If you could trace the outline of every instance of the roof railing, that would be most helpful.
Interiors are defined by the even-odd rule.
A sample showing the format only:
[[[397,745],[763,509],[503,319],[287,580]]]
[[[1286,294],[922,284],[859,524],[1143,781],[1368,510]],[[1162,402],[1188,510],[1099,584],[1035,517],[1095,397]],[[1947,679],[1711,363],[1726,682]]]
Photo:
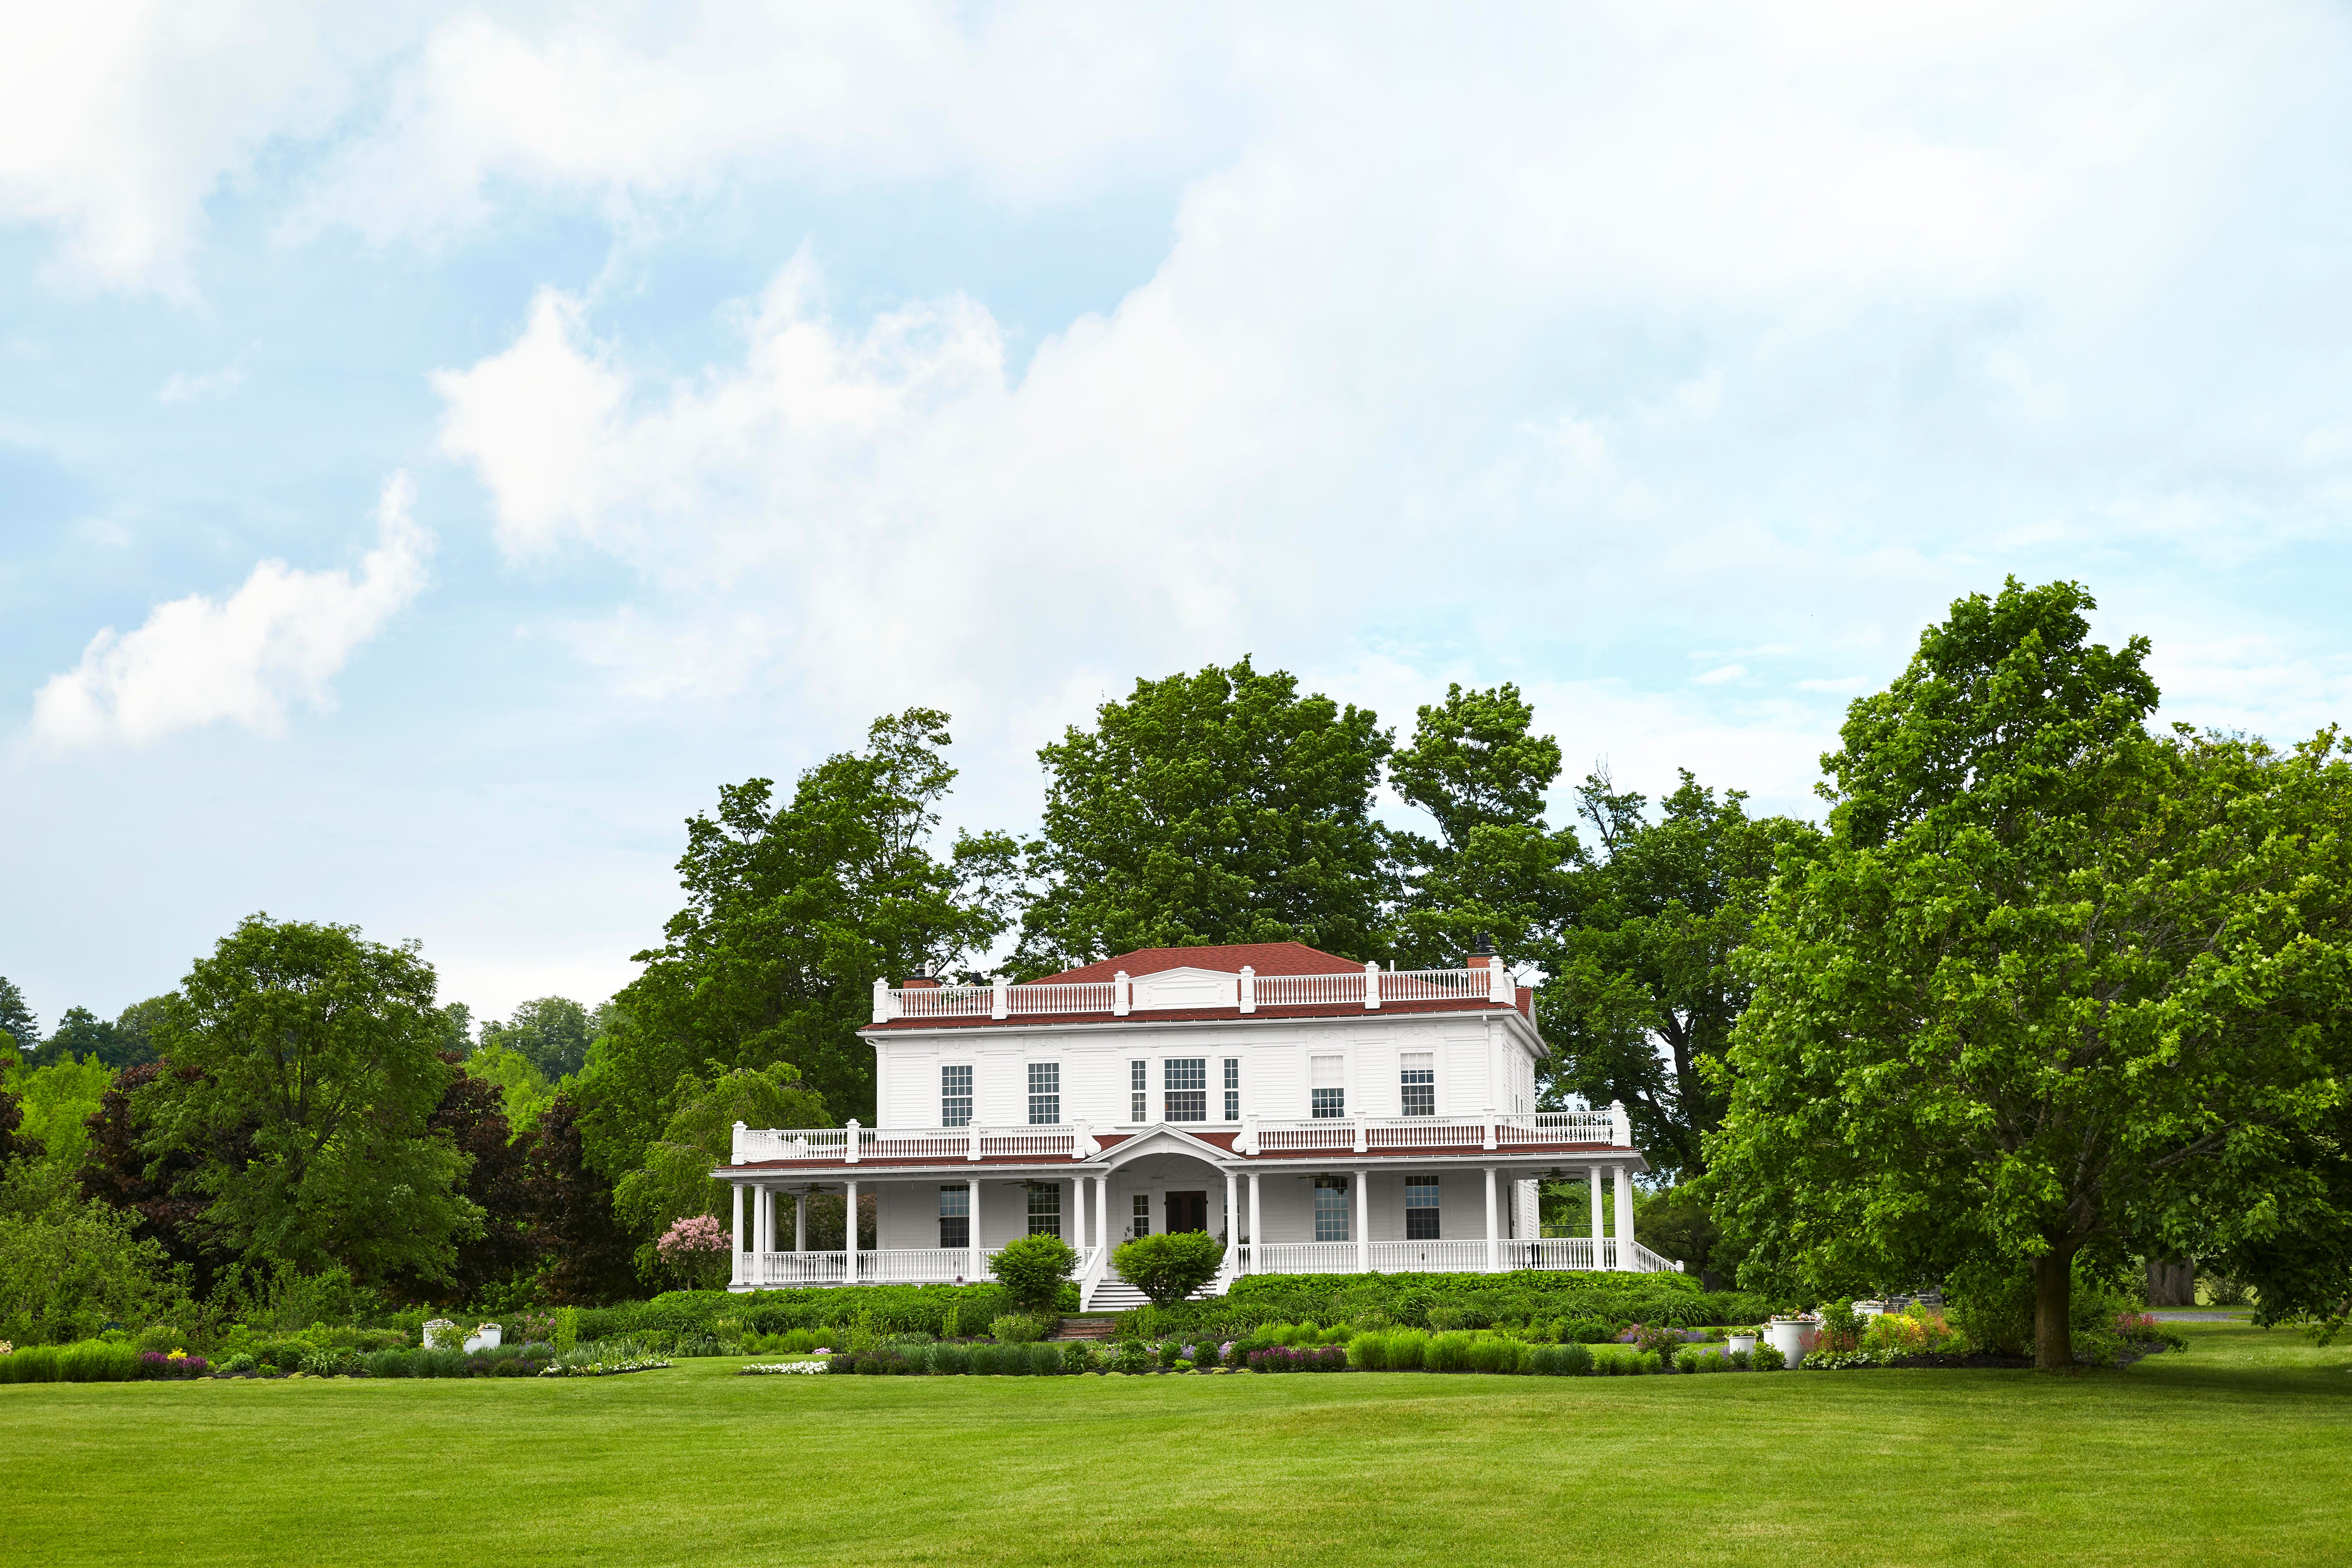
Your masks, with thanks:
[[[1384,1003],[1469,1002],[1515,1005],[1517,991],[1512,973],[1497,960],[1486,965],[1458,969],[1387,970],[1369,962],[1361,971],[1301,975],[1262,975],[1244,965],[1223,995],[1195,981],[1161,1008],[1232,1007],[1238,1015],[1286,1007],[1345,1005],[1377,1011]],[[896,988],[880,977],[874,982],[872,1023],[938,1019],[991,1019],[1081,1015],[1129,1016],[1137,1010],[1137,978],[1119,972],[1111,981],[1013,984],[1002,976],[965,983],[933,981]],[[1157,1010],[1148,1000],[1140,1010]]]

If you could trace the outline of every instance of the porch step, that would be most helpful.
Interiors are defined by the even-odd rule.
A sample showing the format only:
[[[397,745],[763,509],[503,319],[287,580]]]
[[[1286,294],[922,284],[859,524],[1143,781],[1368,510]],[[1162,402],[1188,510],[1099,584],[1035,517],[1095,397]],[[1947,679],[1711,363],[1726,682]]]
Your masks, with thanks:
[[[1097,1284],[1087,1307],[1090,1312],[1120,1312],[1148,1305],[1150,1300],[1142,1290],[1121,1279],[1110,1277]],[[1215,1279],[1193,1292],[1188,1299],[1195,1301],[1211,1300],[1223,1294],[1224,1279]]]
[[[1113,1320],[1105,1318],[1065,1316],[1060,1321],[1060,1326],[1055,1337],[1064,1341],[1079,1340],[1097,1341],[1111,1338],[1115,1328]]]

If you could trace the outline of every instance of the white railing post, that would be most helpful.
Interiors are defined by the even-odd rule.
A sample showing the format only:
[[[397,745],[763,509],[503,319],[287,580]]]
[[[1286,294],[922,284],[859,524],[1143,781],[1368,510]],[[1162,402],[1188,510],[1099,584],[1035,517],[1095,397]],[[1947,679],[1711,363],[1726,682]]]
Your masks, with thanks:
[[[886,977],[877,977],[873,984],[872,1022],[877,1024],[887,1022],[890,1018],[892,1000]]]
[[[967,1159],[974,1163],[982,1158],[982,1147],[981,1125],[975,1121],[967,1124],[968,1142]]]
[[[1367,1138],[1367,1127],[1365,1118],[1360,1114],[1350,1119],[1353,1124],[1353,1152],[1360,1153],[1366,1152],[1368,1148]]]
[[[1239,987],[1239,1010],[1243,1015],[1254,1014],[1256,1005],[1255,966],[1245,965],[1240,970]]]
[[[1258,1118],[1255,1112],[1245,1112],[1243,1118],[1241,1133],[1236,1144],[1237,1152],[1244,1155],[1255,1155],[1259,1151]]]
[[[993,977],[993,989],[992,1018],[1005,1019],[1009,1015],[1009,996],[1010,984],[1003,974]]]
[[[853,1118],[846,1122],[845,1131],[844,1159],[845,1163],[856,1163],[859,1158],[858,1138],[861,1125]]]
[[[1516,1002],[1515,990],[1510,974],[1498,954],[1489,958],[1487,970],[1490,984],[1489,999],[1496,1003],[1510,1004]]]
[[[733,1123],[730,1142],[730,1163],[734,1164],[744,1163],[744,1145],[747,1124],[740,1120]]]
[[[1101,1146],[1092,1134],[1090,1120],[1081,1119],[1073,1123],[1074,1142],[1073,1157],[1085,1158],[1099,1153]]]
[[[1490,1152],[1497,1147],[1496,1117],[1493,1109],[1490,1105],[1482,1110],[1482,1148]]]
[[[1113,982],[1113,1013],[1115,1016],[1127,1016],[1130,1012],[1132,989],[1130,980],[1125,971],[1116,973]]]
[[[1380,993],[1380,966],[1376,961],[1367,961],[1365,967],[1365,994],[1364,1005],[1367,1010],[1376,1010],[1381,1006]]]
[[[1609,1111],[1612,1146],[1629,1148],[1633,1146],[1629,1112],[1621,1100],[1612,1102]]]

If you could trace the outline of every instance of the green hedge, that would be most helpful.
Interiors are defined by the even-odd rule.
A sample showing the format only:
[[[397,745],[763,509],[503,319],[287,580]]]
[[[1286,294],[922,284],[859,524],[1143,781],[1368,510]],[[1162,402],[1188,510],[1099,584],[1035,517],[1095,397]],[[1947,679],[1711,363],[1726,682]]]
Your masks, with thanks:
[[[135,1380],[142,1371],[140,1353],[134,1345],[86,1341],[60,1346],[26,1347],[0,1358],[0,1383],[94,1382]]]
[[[1769,1301],[1743,1292],[1705,1292],[1690,1275],[1525,1270],[1502,1274],[1318,1275],[1258,1275],[1237,1279],[1226,1296],[1163,1310],[1146,1308],[1121,1317],[1121,1331],[1153,1337],[1199,1329],[1245,1330],[1267,1323],[1310,1321],[1328,1325],[1377,1313],[1408,1326],[1475,1329],[1500,1323],[1565,1318],[1595,1320],[1617,1327],[1634,1322],[1684,1326],[1756,1322],[1769,1314]],[[1433,1310],[1443,1310],[1438,1325],[1430,1321]]]
[[[671,1291],[646,1302],[580,1310],[578,1336],[583,1342],[656,1332],[707,1334],[719,1318],[733,1318],[753,1333],[769,1334],[846,1324],[865,1311],[877,1334],[919,1331],[943,1336],[950,1307],[955,1308],[957,1332],[967,1337],[985,1332],[992,1320],[1013,1311],[1010,1293],[1002,1285],[862,1286],[846,1288],[783,1289],[738,1293],[718,1290]]]

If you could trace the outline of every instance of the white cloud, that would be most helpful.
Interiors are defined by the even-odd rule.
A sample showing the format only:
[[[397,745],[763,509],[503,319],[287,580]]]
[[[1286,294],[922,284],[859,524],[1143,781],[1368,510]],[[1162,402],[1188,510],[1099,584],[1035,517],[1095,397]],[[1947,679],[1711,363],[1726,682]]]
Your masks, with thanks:
[[[1736,663],[1715,668],[1692,677],[1694,684],[1706,685],[1722,684],[1742,679],[1748,673],[1745,666]]]
[[[377,508],[378,539],[354,575],[347,571],[304,572],[273,560],[261,562],[235,593],[221,602],[198,595],[158,605],[141,626],[124,637],[107,627],[91,640],[76,669],[51,678],[35,696],[32,729],[35,742],[54,750],[150,742],[178,731],[226,721],[266,734],[283,731],[293,702],[321,709],[332,702],[329,684],[357,647],[372,638],[422,587],[433,540],[412,518],[413,487],[404,473],[385,483]]]
[[[199,374],[175,373],[168,377],[157,393],[158,401],[167,404],[184,404],[228,395],[243,384],[248,376],[241,364],[232,363],[215,371]]]

